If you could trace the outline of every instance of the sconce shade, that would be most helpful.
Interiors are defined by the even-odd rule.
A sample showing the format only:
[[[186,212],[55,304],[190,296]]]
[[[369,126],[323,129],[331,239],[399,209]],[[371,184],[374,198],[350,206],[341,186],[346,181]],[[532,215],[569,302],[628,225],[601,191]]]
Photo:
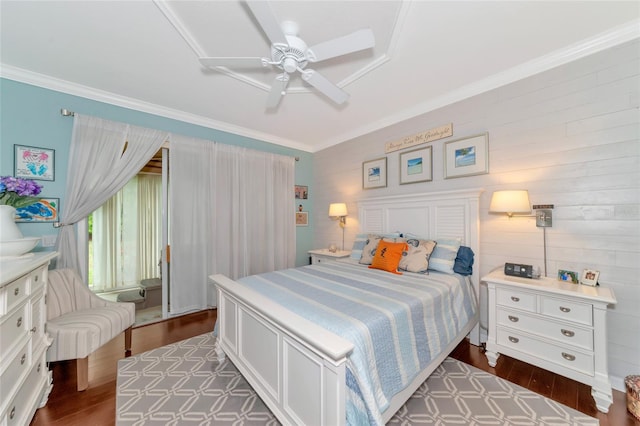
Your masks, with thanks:
[[[348,214],[347,207],[345,203],[331,203],[329,207],[329,216],[332,217],[340,217],[347,216]]]
[[[492,196],[489,209],[490,212],[502,213],[506,213],[510,216],[514,213],[530,213],[531,210],[529,198],[527,190],[504,190],[502,191],[495,191]]]

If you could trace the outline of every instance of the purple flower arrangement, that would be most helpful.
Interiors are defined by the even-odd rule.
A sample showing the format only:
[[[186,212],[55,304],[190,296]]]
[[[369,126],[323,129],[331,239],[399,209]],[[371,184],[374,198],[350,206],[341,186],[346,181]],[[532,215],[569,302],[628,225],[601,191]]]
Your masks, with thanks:
[[[17,208],[25,207],[37,202],[41,199],[35,196],[42,191],[42,186],[36,183],[32,180],[12,177],[13,176],[2,176],[0,179],[0,205],[8,205]]]

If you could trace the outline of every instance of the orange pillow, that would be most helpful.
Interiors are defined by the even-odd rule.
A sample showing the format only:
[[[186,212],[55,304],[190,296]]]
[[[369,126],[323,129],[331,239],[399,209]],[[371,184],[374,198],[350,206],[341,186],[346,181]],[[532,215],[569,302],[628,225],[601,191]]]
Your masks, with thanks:
[[[399,263],[402,257],[403,252],[407,250],[407,246],[406,242],[400,242],[396,243],[383,240],[378,243],[372,263],[368,268],[378,269],[397,274],[402,275],[402,273],[397,271]]]

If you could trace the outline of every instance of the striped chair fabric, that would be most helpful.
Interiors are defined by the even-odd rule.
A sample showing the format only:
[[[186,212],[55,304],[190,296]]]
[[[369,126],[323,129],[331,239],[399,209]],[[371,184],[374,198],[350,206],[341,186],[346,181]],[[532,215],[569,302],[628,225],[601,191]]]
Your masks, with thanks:
[[[70,269],[62,269],[49,271],[47,305],[47,331],[53,341],[47,352],[47,362],[74,359],[78,359],[78,390],[84,390],[88,386],[87,357],[96,350],[125,331],[125,350],[130,351],[131,333],[131,328],[135,320],[135,303],[112,302],[102,299],[89,290],[75,271]]]

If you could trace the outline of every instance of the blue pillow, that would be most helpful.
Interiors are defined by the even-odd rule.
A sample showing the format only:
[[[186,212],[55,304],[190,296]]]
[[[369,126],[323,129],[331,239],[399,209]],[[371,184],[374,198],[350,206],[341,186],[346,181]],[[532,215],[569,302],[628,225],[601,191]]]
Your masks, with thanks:
[[[473,270],[472,268],[474,261],[474,254],[471,248],[465,246],[461,246],[458,251],[455,261],[453,271],[461,275],[472,275]]]
[[[454,274],[454,266],[458,251],[461,245],[461,239],[436,239],[436,246],[429,260],[429,269],[450,274]]]

